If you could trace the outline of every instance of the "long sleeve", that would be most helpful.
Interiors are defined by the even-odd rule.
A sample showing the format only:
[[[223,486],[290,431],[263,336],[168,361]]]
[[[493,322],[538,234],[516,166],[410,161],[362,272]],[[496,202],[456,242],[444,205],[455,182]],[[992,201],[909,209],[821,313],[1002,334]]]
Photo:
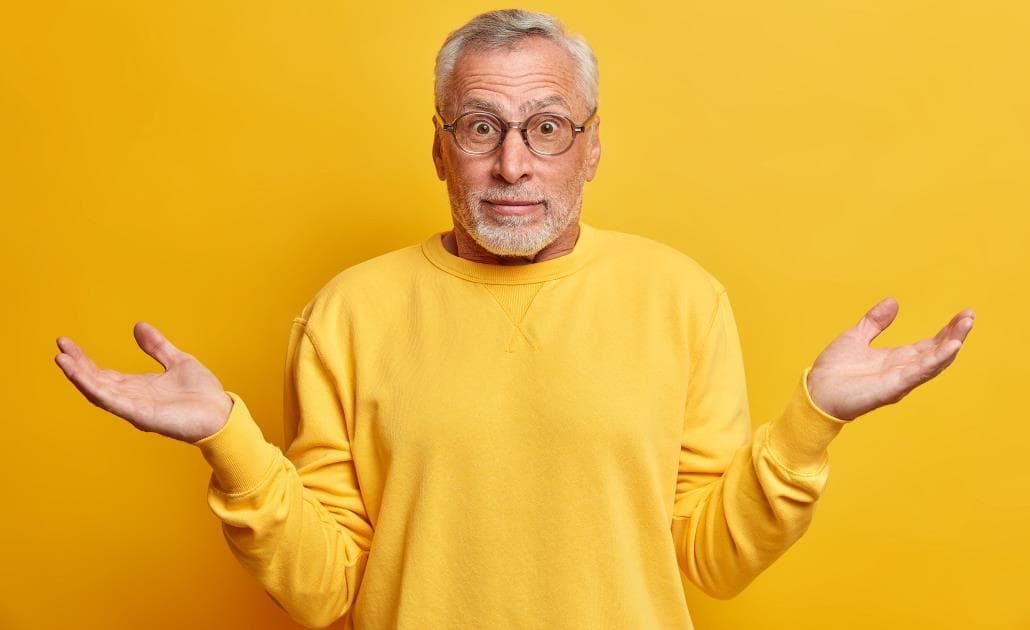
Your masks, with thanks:
[[[814,405],[806,387],[807,368],[781,416],[758,427],[752,436],[742,356],[736,325],[727,295],[722,290],[704,343],[694,356],[682,440],[672,528],[679,567],[688,580],[713,597],[728,598],[737,594],[807,531],[817,501],[827,482],[829,467],[827,447],[846,422],[825,414]]]
[[[291,329],[285,378],[284,411],[286,454],[265,440],[240,396],[227,391],[234,403],[228,421],[218,432],[195,443],[213,468],[207,499],[213,512],[222,521],[223,533],[233,553],[249,573],[256,577],[276,603],[299,622],[309,627],[323,627],[350,613],[362,579],[373,534],[359,489],[338,390],[301,318],[297,318]]]

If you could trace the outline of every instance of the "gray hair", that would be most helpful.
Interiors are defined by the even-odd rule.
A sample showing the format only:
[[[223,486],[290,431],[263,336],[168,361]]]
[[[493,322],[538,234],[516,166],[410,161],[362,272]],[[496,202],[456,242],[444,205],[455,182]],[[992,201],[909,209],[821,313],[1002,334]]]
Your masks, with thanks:
[[[568,53],[576,68],[578,87],[590,110],[596,108],[598,101],[598,74],[596,58],[591,48],[584,38],[578,35],[566,33],[561,23],[551,15],[515,9],[490,11],[477,16],[448,36],[436,57],[434,94],[436,107],[441,111],[447,103],[445,97],[448,93],[450,79],[455,65],[461,54],[467,50],[492,50],[515,47],[522,40],[532,36],[541,36],[557,44]]]

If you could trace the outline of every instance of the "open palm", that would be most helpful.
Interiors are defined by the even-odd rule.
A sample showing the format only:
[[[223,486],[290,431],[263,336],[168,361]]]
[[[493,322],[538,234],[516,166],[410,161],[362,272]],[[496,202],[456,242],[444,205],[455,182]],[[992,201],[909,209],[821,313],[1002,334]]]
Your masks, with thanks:
[[[871,348],[869,343],[892,323],[898,312],[898,302],[889,296],[870,309],[856,326],[844,332],[826,347],[813,364],[808,376],[808,387],[813,400],[820,409],[839,419],[850,420],[886,404],[896,403],[917,386],[931,379],[952,363],[972,327],[975,314],[970,308],[960,311],[935,336],[904,346],[889,348]]]
[[[195,358],[172,345],[158,330],[145,322],[137,322],[133,332],[138,345],[165,368],[164,373],[124,374],[110,369],[101,369],[68,337],[58,337],[57,344],[62,352],[55,357],[55,361],[67,377],[90,402],[128,421],[140,430],[156,433],[182,441],[193,442],[214,433],[227,419],[233,403],[214,374]]]

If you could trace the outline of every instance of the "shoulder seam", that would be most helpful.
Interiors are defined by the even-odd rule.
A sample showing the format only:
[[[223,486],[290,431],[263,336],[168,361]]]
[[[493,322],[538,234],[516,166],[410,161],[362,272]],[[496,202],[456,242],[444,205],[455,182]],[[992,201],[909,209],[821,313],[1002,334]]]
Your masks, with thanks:
[[[326,361],[323,353],[320,348],[320,343],[316,341],[313,334],[308,327],[306,320],[303,324],[303,328],[302,332],[312,346],[323,370],[327,373],[332,374],[327,362]]]
[[[719,312],[722,307],[724,296],[728,297],[727,292],[724,288],[717,293],[716,299],[716,303],[711,314],[702,343],[691,354],[689,377],[692,381],[697,360],[704,349],[706,349]]]

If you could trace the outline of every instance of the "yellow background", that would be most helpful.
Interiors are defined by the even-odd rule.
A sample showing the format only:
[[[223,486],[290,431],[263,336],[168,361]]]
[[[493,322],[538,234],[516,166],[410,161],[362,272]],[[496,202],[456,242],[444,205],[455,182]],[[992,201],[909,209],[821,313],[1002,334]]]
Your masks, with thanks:
[[[139,431],[87,403],[53,364],[58,334],[73,338],[103,366],[131,372],[160,369],[133,343],[133,322],[150,321],[244,397],[271,441],[281,445],[280,408],[285,345],[291,319],[320,286],[342,268],[450,226],[445,190],[430,160],[433,57],[448,32],[490,5],[477,3],[157,2],[9,3],[0,16],[0,175],[5,423],[0,628],[295,628],[232,557],[204,500],[209,471],[195,448]],[[899,345],[933,334],[961,307],[977,309],[977,324],[955,364],[931,384],[847,427],[831,448],[833,471],[810,532],[738,598],[717,602],[690,588],[687,598],[699,629],[1030,628],[1030,473],[1027,469],[1027,290],[1030,141],[1030,4],[1014,1],[749,2],[543,3],[528,8],[551,11],[592,42],[600,59],[603,156],[597,178],[588,188],[583,218],[598,226],[649,235],[689,253],[728,287],[741,331],[755,426],[779,411],[805,364],[881,297],[894,294],[902,305],[898,320],[874,345]]]

